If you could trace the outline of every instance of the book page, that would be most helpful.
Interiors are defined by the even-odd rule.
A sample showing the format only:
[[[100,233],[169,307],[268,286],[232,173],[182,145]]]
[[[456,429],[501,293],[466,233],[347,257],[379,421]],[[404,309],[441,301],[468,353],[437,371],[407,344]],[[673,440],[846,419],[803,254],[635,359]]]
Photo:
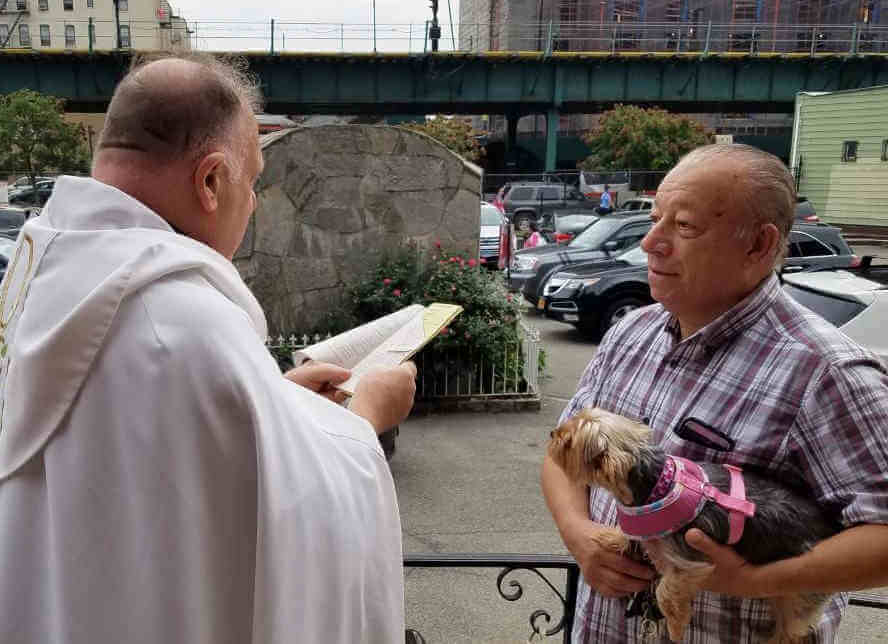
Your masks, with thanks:
[[[421,321],[424,308],[421,304],[415,304],[373,321],[293,353],[294,365],[298,366],[308,359],[334,364],[349,369],[354,369],[360,361],[368,356],[413,319]]]
[[[367,372],[377,369],[393,368],[412,357],[431,340],[462,311],[462,307],[458,305],[434,303],[423,309],[423,313],[410,319],[397,331],[352,368],[352,376],[337,387],[352,395],[359,381]]]

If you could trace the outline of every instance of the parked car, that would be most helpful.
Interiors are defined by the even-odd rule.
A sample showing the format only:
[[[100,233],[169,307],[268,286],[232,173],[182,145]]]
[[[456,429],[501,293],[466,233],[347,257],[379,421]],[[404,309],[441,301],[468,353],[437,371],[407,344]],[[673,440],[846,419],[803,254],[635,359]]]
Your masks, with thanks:
[[[26,176],[17,178],[13,183],[8,185],[8,190],[10,194],[14,191],[32,187],[31,177]],[[54,180],[50,177],[38,176],[34,178],[37,184],[44,181],[49,181]]]
[[[636,197],[626,201],[620,206],[620,210],[628,211],[647,210],[651,210],[654,205],[654,197]]]
[[[527,231],[531,221],[540,223],[544,215],[562,211],[593,211],[599,204],[598,199],[588,199],[574,187],[563,184],[538,182],[524,182],[513,184],[504,199],[504,210],[517,231]]]
[[[551,224],[545,222],[542,231],[549,243],[562,244],[567,244],[590,225],[599,219],[599,216],[590,212],[582,213],[555,213],[551,220]]]
[[[539,301],[539,290],[542,285],[541,281],[553,266],[582,262],[612,257],[638,244],[652,225],[649,213],[614,213],[598,219],[568,244],[519,250],[515,255],[510,268],[509,285],[512,290],[521,291],[526,300],[537,306]]]
[[[885,332],[885,322],[888,318],[888,266],[863,267],[855,269],[811,271],[784,275],[784,290],[801,304],[819,315],[842,330],[845,334],[880,356],[884,363],[888,366],[888,336]]]
[[[819,222],[820,220],[812,203],[805,197],[797,197],[797,201],[795,209],[795,218],[797,222],[806,222],[810,223]]]
[[[484,260],[486,266],[493,268],[497,267],[500,251],[500,246],[501,228],[503,224],[503,216],[499,210],[494,206],[482,201],[480,211],[480,258]]]
[[[584,334],[596,336],[604,332],[630,311],[653,302],[647,280],[647,258],[642,249],[638,247],[618,257],[612,262],[587,263],[554,267],[544,280],[538,305],[551,318],[575,325]],[[855,266],[860,263],[836,228],[820,224],[798,224],[791,230],[789,252],[781,271],[783,275],[808,274],[792,272]],[[835,253],[831,247],[833,243],[844,254]]]
[[[4,277],[7,266],[13,255],[16,245],[16,241],[4,237],[0,237],[0,280]]]
[[[0,207],[0,237],[13,240],[16,239],[22,226],[29,216],[29,211],[25,209],[10,207]]]
[[[36,186],[23,188],[9,195],[8,201],[10,205],[31,206],[36,206],[41,207],[45,205],[52,193],[55,180],[39,181]]]

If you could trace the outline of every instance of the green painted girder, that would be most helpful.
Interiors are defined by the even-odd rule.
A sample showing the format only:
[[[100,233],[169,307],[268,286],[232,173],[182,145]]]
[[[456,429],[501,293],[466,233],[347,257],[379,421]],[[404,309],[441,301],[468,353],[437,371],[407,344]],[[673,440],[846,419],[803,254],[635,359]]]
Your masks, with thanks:
[[[414,55],[370,54],[243,54],[262,83],[269,112],[297,114],[318,113],[361,114],[493,113],[532,114],[555,109],[562,113],[593,113],[616,103],[656,104],[675,111],[694,112],[721,111],[791,111],[797,91],[828,91],[888,84],[888,66],[884,55],[833,56],[829,55],[697,55],[558,53],[548,56],[535,53],[490,52],[482,55],[445,53]],[[65,98],[71,111],[104,111],[116,84],[129,66],[130,54],[124,52],[68,53],[40,53],[0,50],[0,94],[26,87]]]

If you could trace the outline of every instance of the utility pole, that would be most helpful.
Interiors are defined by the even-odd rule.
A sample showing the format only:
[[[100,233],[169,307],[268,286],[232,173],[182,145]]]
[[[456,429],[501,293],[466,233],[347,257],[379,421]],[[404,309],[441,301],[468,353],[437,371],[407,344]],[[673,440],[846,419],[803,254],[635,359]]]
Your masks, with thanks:
[[[437,17],[438,7],[438,0],[431,0],[430,6],[433,12],[433,16],[429,32],[429,37],[432,43],[432,51],[437,52],[438,50],[439,40],[441,36],[441,29],[439,25]]]
[[[119,14],[119,0],[113,0],[114,8],[114,12],[116,35],[116,48],[121,49],[120,25]]]

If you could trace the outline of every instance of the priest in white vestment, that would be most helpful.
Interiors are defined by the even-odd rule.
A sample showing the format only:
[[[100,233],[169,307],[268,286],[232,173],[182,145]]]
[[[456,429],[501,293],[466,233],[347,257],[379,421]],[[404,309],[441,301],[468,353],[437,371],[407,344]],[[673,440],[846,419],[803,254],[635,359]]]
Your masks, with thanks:
[[[412,404],[413,382],[409,366],[366,379],[347,410],[313,391],[344,377],[323,366],[298,370],[285,380],[265,346],[266,324],[261,309],[230,261],[256,203],[252,187],[263,166],[250,101],[238,74],[218,63],[167,59],[135,69],[118,87],[94,162],[93,179],[61,177],[43,213],[25,224],[0,289],[0,638],[2,644],[186,644],[395,643],[404,641],[401,533],[394,485],[376,435],[403,419]]]

